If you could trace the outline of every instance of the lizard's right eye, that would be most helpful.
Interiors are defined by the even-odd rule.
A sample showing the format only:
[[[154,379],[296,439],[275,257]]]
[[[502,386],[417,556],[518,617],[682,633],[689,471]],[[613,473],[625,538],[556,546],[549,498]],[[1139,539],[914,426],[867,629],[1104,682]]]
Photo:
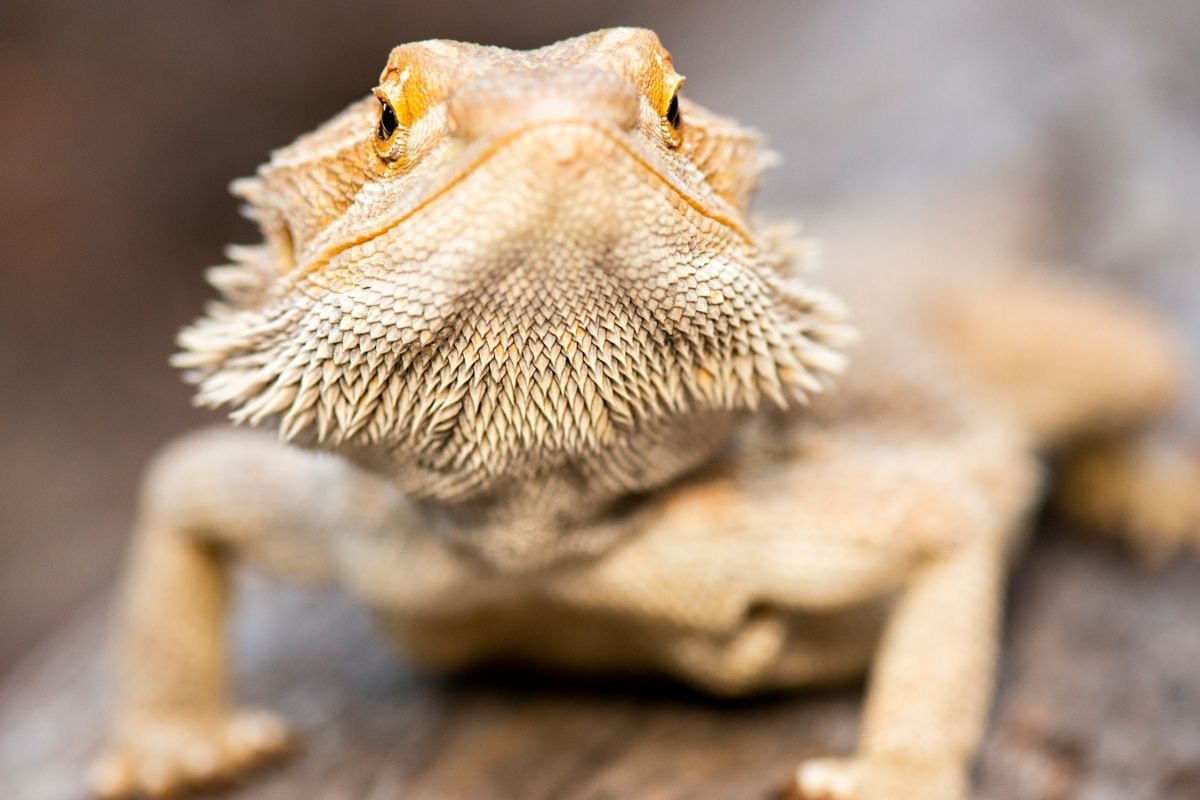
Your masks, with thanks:
[[[400,126],[393,107],[388,101],[381,99],[381,110],[377,133],[378,137],[381,141],[388,141]]]
[[[375,149],[378,156],[386,162],[397,162],[403,158],[406,145],[406,136],[400,115],[390,99],[380,90],[376,90],[376,97],[379,102],[379,114],[375,132]]]

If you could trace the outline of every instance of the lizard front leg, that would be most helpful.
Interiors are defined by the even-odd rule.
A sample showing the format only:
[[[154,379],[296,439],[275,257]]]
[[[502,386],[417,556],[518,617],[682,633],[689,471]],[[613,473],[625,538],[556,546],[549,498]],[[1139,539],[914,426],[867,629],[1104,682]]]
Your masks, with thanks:
[[[332,566],[324,541],[337,526],[357,524],[373,505],[362,500],[378,490],[366,478],[341,463],[283,447],[269,437],[237,431],[214,431],[186,438],[166,451],[147,474],[125,592],[118,651],[119,704],[109,747],[92,768],[92,788],[99,797],[160,796],[225,780],[285,752],[291,739],[283,722],[269,713],[235,708],[227,671],[225,621],[230,595],[230,568],[235,560],[250,560],[291,578],[324,576]]]
[[[858,753],[851,759],[822,759],[804,763],[797,772],[796,793],[809,800],[959,800],[967,796],[969,770],[984,730],[991,699],[1005,572],[1025,520],[1025,511],[1039,484],[1036,464],[1017,439],[966,430],[952,437],[887,440],[885,435],[859,437],[848,431],[832,440],[825,453],[815,447],[796,463],[783,496],[756,504],[765,520],[789,520],[789,537],[765,534],[757,549],[772,570],[760,569],[757,579],[768,600],[809,609],[888,597],[890,605],[871,669]],[[798,548],[804,557],[785,558]]]
[[[862,670],[873,647],[875,654],[860,746],[854,757],[808,761],[797,770],[793,793],[806,800],[958,800],[965,796],[969,769],[982,734],[991,694],[1003,576],[1039,479],[1036,463],[1019,440],[993,436],[903,437],[879,428],[848,427],[802,440],[801,457],[729,465],[723,473],[674,488],[648,529],[602,562],[566,576],[554,591],[573,602],[604,604],[650,620],[647,652],[680,677],[720,694],[843,679]]]
[[[980,540],[950,554],[933,558],[915,574],[899,601],[886,628],[871,675],[858,756],[852,759],[825,759],[806,762],[797,773],[800,797],[825,800],[958,800],[968,795],[968,766],[982,736],[991,697],[1005,556],[998,541]]]
[[[229,594],[228,564],[213,542],[158,520],[145,521],[138,532],[133,551],[119,646],[120,706],[110,749],[92,768],[92,786],[97,795],[107,798],[142,793],[154,796],[169,794],[185,785],[210,783],[282,753],[290,740],[283,721],[267,713],[231,708],[226,663],[225,620]]]

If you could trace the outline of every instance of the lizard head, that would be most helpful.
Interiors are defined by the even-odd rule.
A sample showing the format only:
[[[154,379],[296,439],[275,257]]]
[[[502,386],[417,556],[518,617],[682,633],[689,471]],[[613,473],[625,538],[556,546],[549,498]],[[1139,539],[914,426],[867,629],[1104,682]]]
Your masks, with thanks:
[[[746,211],[765,158],[754,134],[684,98],[670,55],[650,31],[614,28],[524,52],[445,41],[418,42],[394,49],[373,93],[274,155],[255,175],[232,186],[264,233],[262,245],[230,248],[232,263],[209,273],[225,298],[183,333],[177,362],[199,386],[199,403],[232,406],[235,420],[276,425],[286,439],[341,452],[391,472],[409,492],[444,499],[474,497],[505,480],[571,472],[585,484],[644,489],[672,478],[727,441],[731,420],[771,401],[782,406],[800,401],[840,367],[838,306],[792,273],[782,239],[753,227]]]

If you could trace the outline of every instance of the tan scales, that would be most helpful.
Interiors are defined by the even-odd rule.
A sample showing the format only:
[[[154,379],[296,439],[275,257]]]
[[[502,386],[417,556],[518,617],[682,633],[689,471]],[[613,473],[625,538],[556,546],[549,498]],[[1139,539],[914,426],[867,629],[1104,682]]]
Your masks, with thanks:
[[[801,798],[948,800],[964,797],[990,699],[1004,572],[1043,487],[1041,453],[1065,455],[1064,507],[1104,528],[1122,523],[1141,552],[1158,557],[1200,537],[1200,465],[1189,455],[1151,456],[1140,433],[1173,402],[1181,372],[1171,336],[1153,316],[1105,292],[1036,270],[1017,252],[988,250],[959,229],[924,237],[877,229],[816,274],[813,245],[747,215],[766,155],[754,133],[683,98],[670,56],[650,31],[614,28],[525,53],[438,40],[395,48],[374,91],[234,185],[265,242],[229,250],[232,262],[209,273],[224,298],[181,335],[177,363],[197,385],[201,404],[231,407],[233,419],[278,433],[226,430],[199,433],[170,446],[147,473],[121,639],[121,702],[109,751],[98,759],[92,781],[101,796],[161,795],[226,779],[286,749],[290,737],[277,717],[232,707],[224,641],[229,567],[243,561],[295,578],[339,580],[363,599],[414,660],[444,669],[494,660],[522,660],[591,671],[664,672],[719,695],[871,676],[858,754],[801,764],[793,787]],[[950,262],[972,252],[970,269]]]

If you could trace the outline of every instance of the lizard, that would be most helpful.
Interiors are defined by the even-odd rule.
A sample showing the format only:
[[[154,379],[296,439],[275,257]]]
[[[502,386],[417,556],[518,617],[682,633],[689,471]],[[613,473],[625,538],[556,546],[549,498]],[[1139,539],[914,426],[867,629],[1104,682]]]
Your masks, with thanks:
[[[222,297],[180,335],[175,363],[196,386],[199,405],[228,408],[237,426],[192,433],[167,446],[146,470],[117,637],[119,699],[108,745],[90,771],[97,797],[162,796],[227,780],[285,753],[294,738],[278,716],[235,706],[224,637],[231,569],[243,563],[295,580],[335,580],[360,598],[415,664],[451,670],[500,659],[595,672],[666,674],[718,696],[869,678],[857,753],[802,762],[789,782],[795,796],[812,800],[955,800],[969,795],[971,762],[986,729],[1006,574],[1056,465],[1062,507],[1100,527],[1125,530],[1144,553],[1163,555],[1200,538],[1200,465],[1173,446],[1155,457],[1153,427],[1178,399],[1183,368],[1174,334],[1155,314],[1107,290],[1000,255],[972,270],[888,240],[876,254],[818,271],[817,246],[788,227],[759,222],[749,207],[770,156],[756,133],[684,96],[670,55],[652,31],[618,27],[524,52],[436,39],[395,47],[374,90],[231,186],[263,233],[261,244],[229,248],[230,263],[207,273]]]

